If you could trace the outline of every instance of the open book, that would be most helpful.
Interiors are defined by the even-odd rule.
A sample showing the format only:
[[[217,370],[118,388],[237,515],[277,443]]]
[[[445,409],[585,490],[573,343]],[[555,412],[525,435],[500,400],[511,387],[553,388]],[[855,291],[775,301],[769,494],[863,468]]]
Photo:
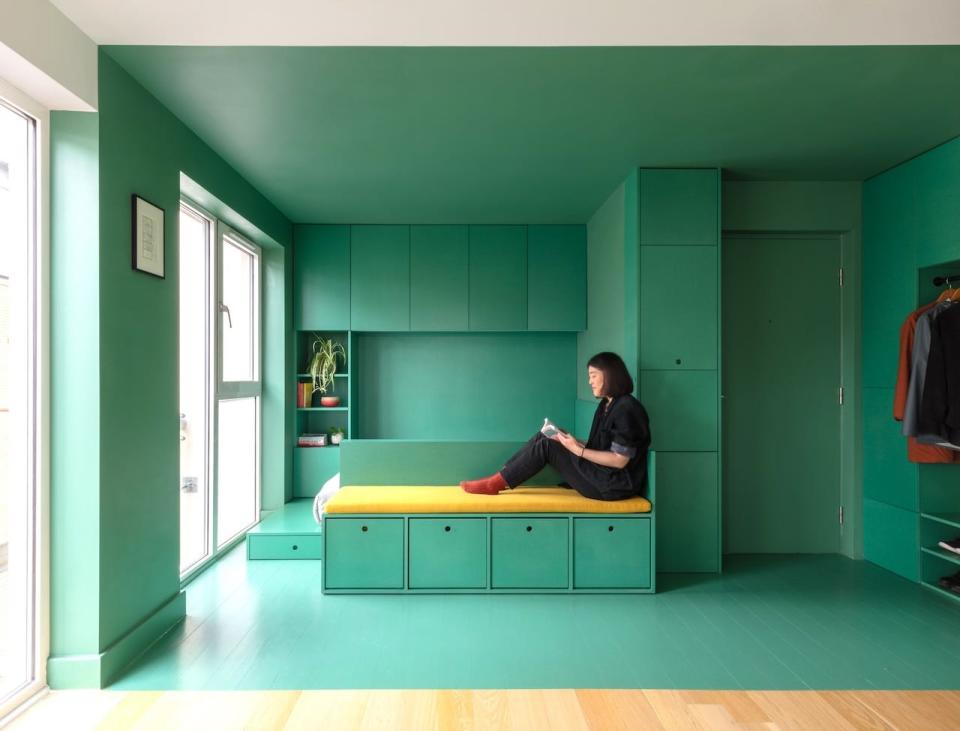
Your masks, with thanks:
[[[546,437],[551,438],[555,437],[559,433],[566,433],[547,418],[545,418],[544,423],[540,430]]]

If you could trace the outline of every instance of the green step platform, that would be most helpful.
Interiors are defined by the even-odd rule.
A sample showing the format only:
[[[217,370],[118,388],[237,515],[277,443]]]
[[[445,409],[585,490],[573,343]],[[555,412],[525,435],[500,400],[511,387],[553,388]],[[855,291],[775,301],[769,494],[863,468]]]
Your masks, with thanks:
[[[271,513],[247,533],[247,556],[248,560],[273,559],[310,559],[317,560],[322,558],[322,547],[321,526],[315,522],[312,512],[313,499],[295,499],[285,504],[279,509]]]

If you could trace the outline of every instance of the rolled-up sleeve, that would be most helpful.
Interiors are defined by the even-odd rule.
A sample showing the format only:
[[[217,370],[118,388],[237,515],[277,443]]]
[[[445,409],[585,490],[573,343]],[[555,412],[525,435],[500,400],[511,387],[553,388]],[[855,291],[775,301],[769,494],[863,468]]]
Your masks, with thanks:
[[[643,419],[632,409],[625,409],[620,413],[616,414],[611,427],[611,442],[610,451],[632,459],[637,453],[638,448],[646,441],[648,428]]]

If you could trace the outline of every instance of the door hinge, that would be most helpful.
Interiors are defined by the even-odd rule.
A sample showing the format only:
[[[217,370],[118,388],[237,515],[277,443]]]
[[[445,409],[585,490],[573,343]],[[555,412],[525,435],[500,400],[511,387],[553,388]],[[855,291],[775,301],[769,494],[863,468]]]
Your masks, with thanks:
[[[842,525],[844,524],[844,509],[842,505],[839,508],[839,524]]]
[[[839,270],[839,286],[842,288],[844,285],[844,269],[841,267]]]
[[[844,387],[840,386],[839,388],[838,397],[838,401],[841,406],[844,404]]]

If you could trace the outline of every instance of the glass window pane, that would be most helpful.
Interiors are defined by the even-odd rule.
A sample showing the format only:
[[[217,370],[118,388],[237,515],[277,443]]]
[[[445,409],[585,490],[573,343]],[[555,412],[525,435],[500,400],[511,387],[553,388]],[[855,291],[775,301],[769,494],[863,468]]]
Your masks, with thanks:
[[[33,308],[31,304],[31,256],[33,251],[32,208],[34,204],[32,185],[34,158],[32,121],[0,104],[0,700],[33,679],[34,549],[35,534],[33,528],[35,493],[32,464],[34,438],[33,399]]]
[[[207,448],[209,429],[209,314],[210,302],[208,257],[210,222],[182,209],[180,216],[179,269],[180,344],[179,361],[180,403],[180,572],[184,572],[209,554],[209,490]]]
[[[257,520],[258,458],[259,450],[258,419],[258,398],[244,398],[219,401],[217,450],[218,458],[218,487],[217,526],[218,548],[226,543]]]
[[[222,352],[222,378],[223,382],[238,381],[251,381],[257,378],[255,364],[256,350],[255,346],[256,328],[256,283],[257,258],[248,250],[224,236],[222,250],[222,302],[225,309],[221,312]]]

